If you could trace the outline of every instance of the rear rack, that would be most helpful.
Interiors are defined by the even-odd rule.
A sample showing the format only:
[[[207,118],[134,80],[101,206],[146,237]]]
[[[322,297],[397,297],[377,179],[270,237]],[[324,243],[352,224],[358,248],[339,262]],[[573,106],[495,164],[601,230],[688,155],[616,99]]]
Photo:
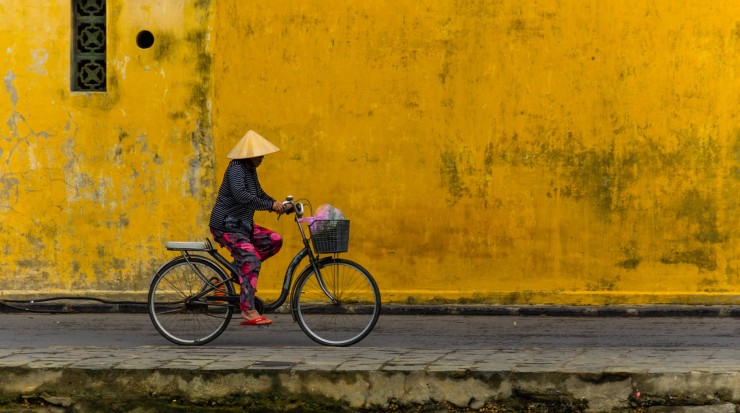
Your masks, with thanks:
[[[166,243],[166,249],[174,251],[208,251],[213,250],[212,244],[209,239],[205,239],[205,241],[199,242],[184,242],[170,241]]]

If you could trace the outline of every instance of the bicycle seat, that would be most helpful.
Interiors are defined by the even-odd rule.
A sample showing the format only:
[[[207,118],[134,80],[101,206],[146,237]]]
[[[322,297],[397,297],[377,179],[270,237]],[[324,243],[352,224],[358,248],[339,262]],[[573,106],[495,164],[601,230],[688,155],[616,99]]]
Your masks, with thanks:
[[[171,241],[166,243],[166,247],[168,250],[179,251],[208,251],[213,249],[211,244],[209,240],[201,242],[177,242]]]

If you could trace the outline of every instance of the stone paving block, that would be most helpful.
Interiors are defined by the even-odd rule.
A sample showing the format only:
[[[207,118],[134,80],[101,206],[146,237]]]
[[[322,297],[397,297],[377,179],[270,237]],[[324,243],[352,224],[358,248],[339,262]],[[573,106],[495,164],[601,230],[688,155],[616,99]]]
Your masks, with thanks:
[[[546,357],[542,355],[537,355],[528,359],[524,359],[517,362],[512,371],[517,372],[555,372],[561,369],[570,359],[560,356]]]
[[[677,364],[664,364],[661,363],[648,366],[647,372],[651,374],[663,374],[685,373],[689,373],[693,371],[699,371],[694,368],[689,366]]]
[[[616,348],[615,349],[609,348],[586,348],[581,350],[578,354],[574,354],[569,357],[575,359],[579,358],[604,359],[609,360],[621,358],[628,353],[628,349]]]
[[[296,372],[305,371],[314,371],[331,372],[336,370],[342,363],[337,361],[331,362],[327,361],[323,362],[319,361],[313,362],[305,362],[295,365],[291,370]]]
[[[656,349],[652,348],[646,349],[640,348],[638,349],[631,349],[625,353],[625,357],[627,358],[636,360],[648,358],[655,360],[661,359],[661,360],[671,356],[677,349]]]
[[[604,368],[604,374],[646,374],[649,372],[650,366],[642,366],[613,364]]]
[[[18,350],[12,349],[0,349],[0,358],[6,357],[6,356],[14,354],[18,352]]]
[[[341,361],[340,365],[348,364],[369,365],[377,365],[381,366],[384,365],[392,360],[391,358],[373,357],[353,357]]]
[[[476,365],[476,363],[460,362],[451,362],[446,361],[442,362],[428,363],[428,371],[444,371],[467,370],[472,370]]]
[[[334,354],[321,352],[305,357],[304,360],[345,360],[351,357],[351,356],[338,355]]]
[[[358,355],[356,356],[348,357],[344,359],[347,362],[355,361],[362,362],[386,362],[391,360],[395,357],[380,356],[376,355]]]
[[[213,362],[207,365],[203,366],[200,370],[204,371],[223,372],[227,372],[241,370],[245,370],[249,368],[252,364],[246,364],[240,365],[232,363],[228,363],[217,361],[219,362]]]
[[[62,352],[69,351],[67,348],[67,350],[54,347],[48,348],[25,348],[17,349],[16,352],[20,354],[32,355],[39,354],[46,354],[58,352]]]
[[[333,370],[343,372],[358,372],[379,370],[383,367],[384,363],[372,362],[347,362],[338,366]]]
[[[435,364],[427,366],[426,371],[432,373],[449,373],[457,376],[466,374],[470,369],[471,366],[451,365],[446,365]]]
[[[146,359],[127,359],[129,360],[122,361],[116,364],[112,368],[115,370],[156,370],[162,368],[163,363],[159,361],[150,360]]]
[[[44,358],[35,360],[28,363],[27,367],[32,368],[62,368],[67,367],[77,362],[77,360],[66,358]]]
[[[401,349],[381,349],[373,348],[358,353],[348,357],[364,357],[387,358],[391,358],[405,354],[411,353],[413,351]]]
[[[601,374],[605,371],[606,367],[604,364],[599,361],[589,362],[584,361],[580,362],[573,362],[567,363],[558,369],[557,372],[562,373],[568,373],[581,374],[585,373],[594,374]]]
[[[198,370],[204,367],[213,362],[213,360],[205,359],[198,359],[194,360],[188,359],[178,359],[169,361],[161,365],[160,369],[169,370]]]
[[[685,365],[685,370],[704,372],[736,372],[740,371],[740,360],[728,360],[706,359],[702,361]]]
[[[119,357],[112,356],[110,357],[94,358],[90,358],[76,361],[68,366],[69,368],[82,369],[112,369],[116,365],[129,359],[127,356]]]
[[[36,357],[19,354],[14,354],[1,358],[0,359],[0,367],[22,367],[26,366],[37,359]]]
[[[522,355],[518,355],[516,356],[508,354],[497,354],[481,359],[480,362],[490,362],[513,363],[517,363],[526,361],[531,360],[536,360],[532,356]],[[539,357],[538,355],[534,357]]]
[[[474,357],[470,356],[458,355],[446,355],[432,362],[434,364],[457,364],[472,365],[478,362],[486,361],[485,357],[476,356]]]
[[[740,360],[740,349],[730,349],[725,348],[721,349],[716,349],[710,357],[710,359],[731,360]]]
[[[63,354],[74,357],[82,357],[102,355],[108,355],[118,353],[120,352],[114,349],[100,348],[89,348],[85,347],[83,348],[73,348],[69,349],[61,348],[52,348],[46,351],[39,351],[39,353],[44,354],[52,353],[59,354]]]
[[[259,361],[246,368],[249,370],[284,370],[288,371],[294,368],[297,364],[297,363],[286,361]]]
[[[704,359],[712,357],[717,351],[717,349],[682,349],[678,348],[666,355],[668,359],[672,359],[699,358]]]
[[[265,361],[272,362],[290,362],[295,364],[301,363],[309,357],[296,357],[292,355],[276,355],[260,358],[253,361],[256,363]]]
[[[408,372],[421,371],[425,371],[427,367],[427,363],[414,363],[402,364],[386,363],[380,370],[387,371],[403,371]]]
[[[388,362],[401,363],[411,362],[416,363],[426,363],[433,362],[437,360],[442,357],[438,355],[430,356],[429,355],[423,356],[418,356],[411,354],[407,354],[405,355],[399,355],[388,359]]]
[[[252,366],[261,361],[258,357],[240,356],[228,356],[230,357],[225,357],[214,360],[202,368],[205,370],[220,370],[225,371],[230,370],[242,370],[247,369]]]
[[[469,370],[476,372],[511,372],[518,362],[508,362],[510,363],[502,362],[478,362],[473,365]]]
[[[289,357],[297,359],[303,359],[316,356],[318,354],[326,354],[322,352],[318,352],[313,349],[305,349],[301,350],[293,349],[289,349],[291,350],[286,350],[269,354],[265,354],[264,357],[275,357],[280,358]],[[234,354],[240,354],[238,351]],[[258,352],[260,356],[263,355],[259,352]]]
[[[172,360],[187,357],[187,353],[182,353],[170,351],[153,350],[153,351],[140,352],[134,354],[135,357],[144,358],[156,359],[167,360]]]
[[[192,347],[190,351],[187,351],[187,353],[197,354],[201,353],[212,357],[217,356],[223,356],[235,354],[238,354],[242,352],[247,352],[249,351],[241,348],[227,347],[201,346],[199,347]],[[156,351],[166,352],[174,348],[172,347],[156,347]],[[173,347],[176,348],[180,349],[177,347]]]

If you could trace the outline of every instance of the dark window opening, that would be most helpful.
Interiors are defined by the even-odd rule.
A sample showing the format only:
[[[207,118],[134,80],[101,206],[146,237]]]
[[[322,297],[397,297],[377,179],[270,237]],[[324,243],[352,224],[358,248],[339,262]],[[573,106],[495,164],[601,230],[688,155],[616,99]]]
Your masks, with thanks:
[[[106,15],[106,0],[72,0],[73,8],[73,38],[72,47],[71,90],[76,91],[106,91],[107,84],[106,79],[106,42],[107,38]]]

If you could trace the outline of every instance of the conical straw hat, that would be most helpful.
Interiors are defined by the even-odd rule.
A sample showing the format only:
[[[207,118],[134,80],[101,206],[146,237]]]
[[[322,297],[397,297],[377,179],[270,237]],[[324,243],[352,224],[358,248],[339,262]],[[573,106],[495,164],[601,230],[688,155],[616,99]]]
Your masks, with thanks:
[[[234,159],[242,159],[262,156],[279,151],[279,148],[257,133],[251,130],[249,130],[240,140],[232,150],[227,154],[227,158]]]

